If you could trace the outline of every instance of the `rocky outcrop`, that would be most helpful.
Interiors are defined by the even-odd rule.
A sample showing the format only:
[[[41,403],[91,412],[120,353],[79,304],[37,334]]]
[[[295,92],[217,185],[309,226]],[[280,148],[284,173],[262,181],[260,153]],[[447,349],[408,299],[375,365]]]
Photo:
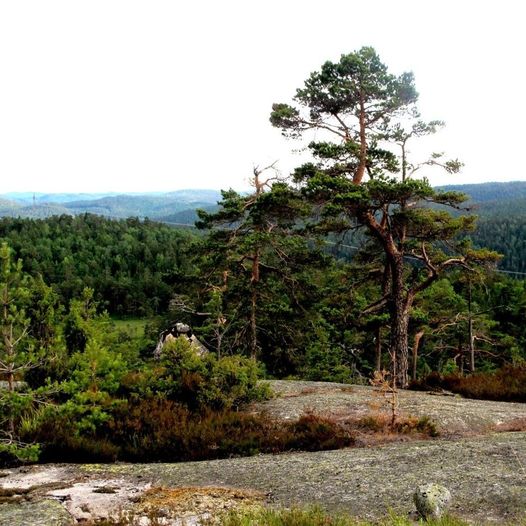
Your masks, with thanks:
[[[154,358],[160,359],[164,345],[169,341],[173,341],[182,336],[188,339],[192,346],[201,357],[208,352],[207,348],[201,343],[193,333],[189,325],[182,323],[175,323],[167,329],[161,332],[154,354]]]
[[[11,504],[4,504],[0,505],[0,526],[70,526],[77,523],[60,502],[50,499],[43,499],[32,502],[23,502]]]
[[[94,500],[104,496],[106,511],[156,505],[155,499],[165,500],[174,488],[233,487],[254,490],[270,497],[273,506],[319,505],[331,511],[345,511],[365,520],[378,521],[391,512],[406,515],[413,506],[411,500],[416,486],[431,480],[448,488],[453,496],[450,513],[478,525],[521,524],[526,506],[526,489],[524,468],[526,464],[526,433],[492,433],[474,437],[472,432],[462,439],[391,443],[382,446],[307,453],[292,453],[173,464],[140,464],[52,465],[32,466],[0,472],[0,483],[4,490],[11,488],[14,499],[18,496],[25,502],[11,501],[0,506],[0,526],[55,524],[61,526],[69,523],[37,522],[41,514],[25,498],[42,499],[56,498],[71,512],[95,513]],[[309,407],[325,414],[367,411],[371,388],[324,383],[273,381],[271,387],[283,395],[258,406],[272,416],[289,420]],[[489,429],[497,422],[526,415],[526,404],[465,400],[454,397],[437,397],[415,392],[401,392],[401,406],[412,414],[432,414],[445,430]],[[200,503],[191,499],[183,513],[201,513]],[[23,510],[24,522],[17,521]]]

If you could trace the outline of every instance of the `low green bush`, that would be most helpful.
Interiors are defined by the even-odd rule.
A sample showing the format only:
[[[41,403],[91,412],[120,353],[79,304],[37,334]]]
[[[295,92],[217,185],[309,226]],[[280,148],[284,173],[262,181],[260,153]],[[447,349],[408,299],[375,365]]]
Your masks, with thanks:
[[[260,367],[256,361],[239,356],[228,356],[217,359],[214,353],[198,354],[186,337],[180,337],[175,340],[166,344],[163,349],[161,367],[158,372],[159,376],[156,383],[156,390],[168,398],[197,411],[233,409],[237,410],[242,405],[252,401],[268,398],[271,394],[268,385],[259,383],[258,379],[261,373]]]

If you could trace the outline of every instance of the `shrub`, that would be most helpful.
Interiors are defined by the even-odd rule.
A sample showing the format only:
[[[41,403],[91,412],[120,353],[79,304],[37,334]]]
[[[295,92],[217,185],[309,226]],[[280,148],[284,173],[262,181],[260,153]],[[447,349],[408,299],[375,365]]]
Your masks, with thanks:
[[[421,380],[410,385],[411,389],[425,390],[443,388],[462,395],[467,398],[472,398],[499,401],[520,402],[526,402],[526,365],[510,365],[493,372],[480,372],[465,377],[457,374],[442,376],[437,373],[433,373]]]
[[[398,417],[393,425],[390,415],[386,413],[374,413],[363,417],[357,421],[357,428],[366,431],[368,431],[382,435],[387,433],[406,434],[404,435],[417,433],[427,437],[435,437],[439,436],[439,432],[435,423],[429,417],[425,416],[419,418],[413,417]]]
[[[229,356],[218,359],[213,352],[200,356],[185,337],[179,337],[175,341],[167,343],[163,349],[162,364],[163,368],[159,376],[156,389],[168,398],[183,404],[191,409],[200,411],[213,410],[237,409],[242,405],[251,401],[264,399],[270,396],[269,385],[257,383],[260,372],[259,365],[253,360],[238,356]]]
[[[39,459],[40,453],[40,446],[37,444],[24,444],[14,442],[16,443],[0,443],[0,466],[5,467],[10,467],[19,465],[22,462],[35,462]]]
[[[171,400],[154,397],[144,399],[138,398],[114,407],[110,419],[102,422],[94,432],[79,434],[73,415],[50,409],[41,419],[33,436],[42,444],[42,461],[105,462],[119,460],[149,462],[160,461],[191,461],[297,450],[311,451],[342,448],[353,445],[354,439],[346,426],[321,416],[308,414],[293,422],[282,422],[271,419],[265,415],[257,415],[227,410],[195,413]]]
[[[288,440],[288,449],[296,449],[310,451],[337,449],[350,446],[354,444],[354,436],[342,425],[337,424],[334,420],[314,414],[305,414],[296,422],[288,424],[288,430],[291,436]]]
[[[169,461],[198,460],[236,456],[245,456],[260,453],[274,453],[292,450],[316,450],[335,449],[352,445],[353,439],[349,432],[342,426],[331,420],[315,415],[305,415],[295,422],[282,423],[271,419],[264,415],[256,415],[230,411],[213,412],[197,415],[170,400],[153,399],[140,401],[128,407],[109,424],[107,434],[121,446],[121,459],[139,461]]]
[[[40,461],[45,462],[112,462],[117,460],[119,449],[107,438],[91,435],[79,436],[75,421],[65,414],[61,414],[53,408],[42,415],[36,430],[32,435],[35,440],[41,443],[41,450]]]

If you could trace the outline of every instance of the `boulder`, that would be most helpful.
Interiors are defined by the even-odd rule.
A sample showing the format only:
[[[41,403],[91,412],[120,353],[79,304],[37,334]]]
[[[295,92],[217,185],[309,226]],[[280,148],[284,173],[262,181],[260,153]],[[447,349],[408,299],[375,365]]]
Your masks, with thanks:
[[[448,505],[451,499],[451,492],[445,487],[434,483],[430,483],[418,487],[413,495],[413,499],[419,515],[425,519],[435,519],[440,518],[448,507]]]
[[[154,356],[156,359],[160,359],[162,352],[165,343],[176,339],[181,336],[183,336],[187,338],[197,353],[202,356],[208,352],[207,348],[203,345],[193,333],[189,325],[181,323],[175,323],[161,333],[156,348],[154,352]]]

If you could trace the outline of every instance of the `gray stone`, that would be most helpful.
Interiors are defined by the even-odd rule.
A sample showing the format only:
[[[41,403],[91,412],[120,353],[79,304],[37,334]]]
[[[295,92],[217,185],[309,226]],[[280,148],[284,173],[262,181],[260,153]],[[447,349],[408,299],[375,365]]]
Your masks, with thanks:
[[[186,334],[190,332],[190,328],[187,324],[181,323],[180,322],[175,324],[176,329],[178,333],[182,334]]]
[[[434,483],[430,483],[418,487],[413,495],[413,499],[419,514],[425,519],[433,519],[440,518],[446,510],[451,499],[451,492],[445,487]]]
[[[0,505],[0,526],[72,526],[75,522],[73,518],[58,501],[49,499],[44,499],[36,501],[15,503],[9,503]]]

